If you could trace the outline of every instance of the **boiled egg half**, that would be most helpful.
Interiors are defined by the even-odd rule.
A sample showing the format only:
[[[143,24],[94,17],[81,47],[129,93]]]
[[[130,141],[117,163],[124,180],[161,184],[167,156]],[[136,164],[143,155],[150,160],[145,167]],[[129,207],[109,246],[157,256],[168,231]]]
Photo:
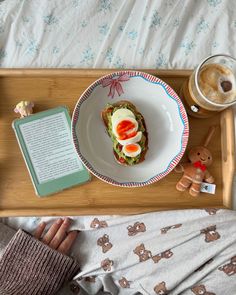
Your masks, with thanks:
[[[137,134],[138,127],[138,123],[136,120],[136,119],[129,117],[122,117],[124,118],[120,118],[115,121],[114,120],[114,124],[112,124],[112,131],[116,137],[116,138],[120,140],[124,140],[134,136]]]
[[[122,140],[118,138],[117,139],[117,140],[120,144],[124,146],[124,145],[136,143],[140,141],[142,137],[142,133],[143,132],[139,131],[132,137],[130,137],[126,139]]]
[[[122,151],[127,157],[134,157],[138,156],[141,152],[141,148],[139,144],[135,143],[133,144],[128,144],[123,146]]]

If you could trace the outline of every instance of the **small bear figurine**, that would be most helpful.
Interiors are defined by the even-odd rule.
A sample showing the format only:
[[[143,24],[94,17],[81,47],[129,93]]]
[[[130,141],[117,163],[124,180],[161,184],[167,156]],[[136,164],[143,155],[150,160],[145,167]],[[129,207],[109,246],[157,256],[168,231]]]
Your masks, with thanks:
[[[21,102],[17,104],[14,110],[15,113],[18,113],[22,116],[20,117],[23,118],[32,114],[33,112],[34,103],[29,101],[21,101]]]
[[[207,168],[212,164],[212,156],[211,152],[206,148],[212,136],[215,131],[215,127],[213,125],[209,130],[208,134],[204,143],[203,146],[197,146],[192,148],[189,152],[188,157],[191,162],[180,164],[175,168],[175,172],[184,172],[183,176],[178,182],[175,188],[179,191],[185,191],[190,187],[189,191],[190,195],[194,196],[198,196],[200,192],[201,184],[204,181],[210,183],[214,183],[214,178],[210,173]]]

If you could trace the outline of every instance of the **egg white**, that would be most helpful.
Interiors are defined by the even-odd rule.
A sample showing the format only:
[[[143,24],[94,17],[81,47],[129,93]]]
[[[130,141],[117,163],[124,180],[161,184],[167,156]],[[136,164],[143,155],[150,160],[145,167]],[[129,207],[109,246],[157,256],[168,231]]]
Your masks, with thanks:
[[[111,118],[112,126],[114,123],[114,121],[115,123],[118,119],[126,117],[130,117],[135,119],[135,114],[134,116],[133,112],[128,109],[124,108],[122,108],[117,110],[113,113],[113,114]]]

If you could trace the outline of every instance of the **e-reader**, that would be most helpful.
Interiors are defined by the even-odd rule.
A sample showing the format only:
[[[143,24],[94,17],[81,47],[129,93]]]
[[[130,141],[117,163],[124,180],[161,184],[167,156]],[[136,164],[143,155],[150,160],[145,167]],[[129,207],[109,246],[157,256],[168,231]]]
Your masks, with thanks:
[[[90,174],[83,165],[78,156],[72,141],[71,128],[71,120],[67,107],[62,106],[44,111],[19,119],[14,120],[12,125],[14,130],[27,167],[30,175],[37,195],[41,197],[49,195],[77,185],[79,185],[90,180]]]

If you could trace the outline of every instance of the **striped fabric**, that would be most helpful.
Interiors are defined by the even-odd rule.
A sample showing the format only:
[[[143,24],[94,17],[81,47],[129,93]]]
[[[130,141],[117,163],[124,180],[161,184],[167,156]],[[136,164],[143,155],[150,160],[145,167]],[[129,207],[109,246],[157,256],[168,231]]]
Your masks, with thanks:
[[[13,237],[9,243],[0,261],[0,295],[28,295],[26,294],[34,295],[51,295],[56,293],[60,288],[64,282],[70,279],[79,271],[79,267],[78,263],[69,257],[62,254],[52,249],[35,239],[25,232],[20,229]]]

